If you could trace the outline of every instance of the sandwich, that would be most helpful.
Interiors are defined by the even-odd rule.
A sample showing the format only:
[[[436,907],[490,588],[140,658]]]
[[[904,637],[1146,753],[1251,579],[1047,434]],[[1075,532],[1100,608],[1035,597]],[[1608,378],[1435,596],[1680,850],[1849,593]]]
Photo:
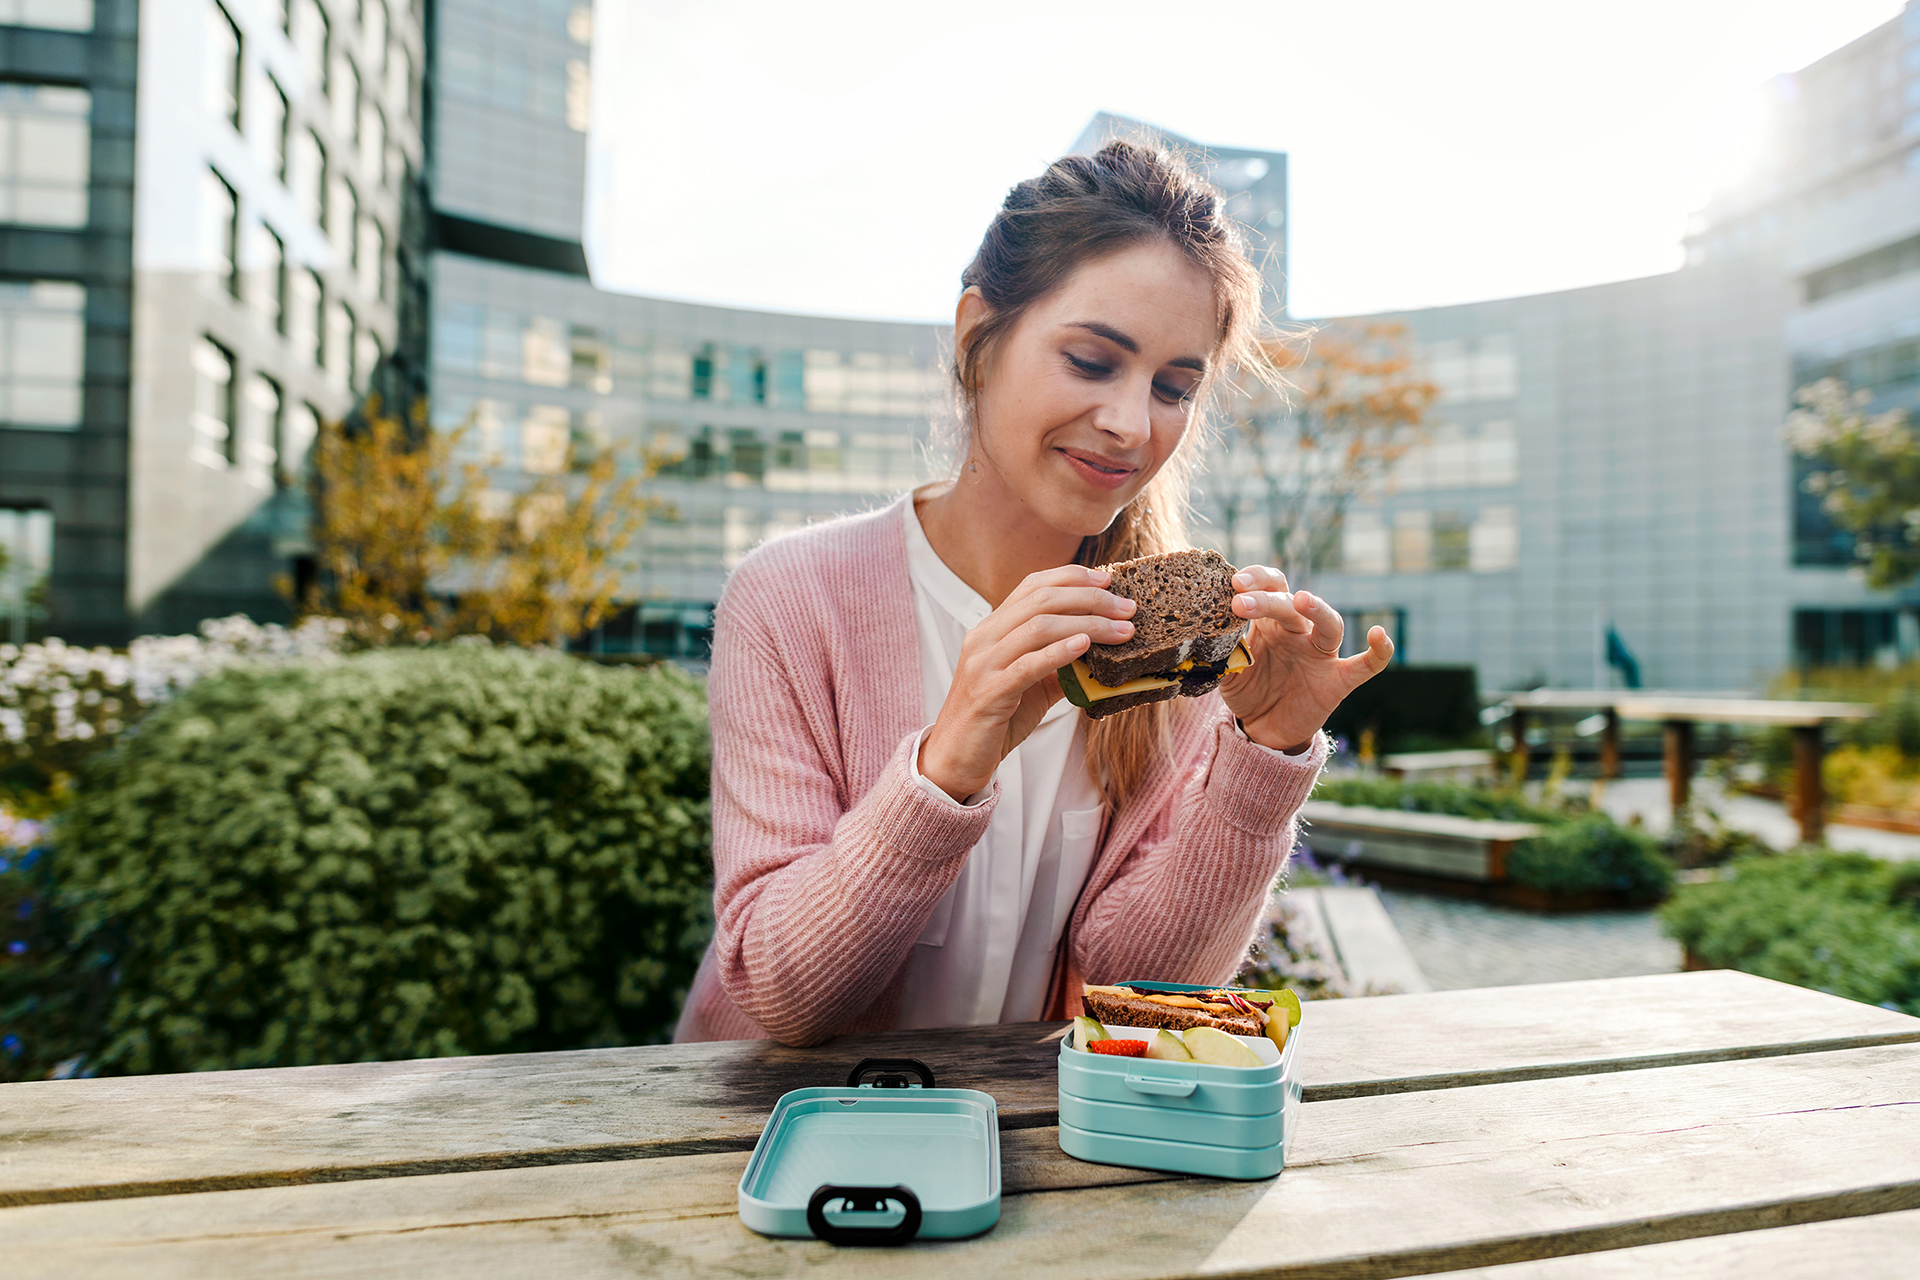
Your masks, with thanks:
[[[1120,644],[1091,644],[1086,654],[1056,673],[1067,700],[1094,719],[1178,696],[1198,697],[1215,689],[1224,675],[1252,663],[1243,641],[1250,624],[1231,612],[1233,566],[1215,551],[1189,550],[1146,557],[1104,566],[1112,576],[1108,591],[1137,602],[1133,637]]]
[[[1082,1000],[1089,1014],[1102,1024],[1183,1032],[1193,1027],[1209,1027],[1234,1035],[1270,1038],[1283,1047],[1291,1016],[1269,996],[1220,988],[1183,993],[1158,991],[1131,985],[1112,986],[1084,984]]]

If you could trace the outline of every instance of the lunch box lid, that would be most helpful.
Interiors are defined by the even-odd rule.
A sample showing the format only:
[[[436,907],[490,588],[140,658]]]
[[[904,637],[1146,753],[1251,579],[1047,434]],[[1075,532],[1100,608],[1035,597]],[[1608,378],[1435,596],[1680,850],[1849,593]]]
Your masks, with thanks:
[[[997,1222],[1002,1197],[997,1108],[993,1097],[978,1090],[935,1087],[933,1070],[915,1059],[866,1059],[853,1068],[846,1087],[799,1088],[780,1096],[760,1136],[738,1188],[741,1222],[761,1234],[790,1237],[816,1236],[837,1244],[898,1244],[914,1238],[956,1238],[983,1233]]]

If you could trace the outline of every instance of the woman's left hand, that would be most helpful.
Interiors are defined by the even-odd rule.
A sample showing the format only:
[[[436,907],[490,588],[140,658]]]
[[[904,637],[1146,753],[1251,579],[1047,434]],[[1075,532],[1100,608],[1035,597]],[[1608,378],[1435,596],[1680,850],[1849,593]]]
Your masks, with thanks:
[[[1305,592],[1289,592],[1284,574],[1272,567],[1250,566],[1235,572],[1232,608],[1236,616],[1252,620],[1246,643],[1254,663],[1222,679],[1222,696],[1250,739],[1261,745],[1296,753],[1304,748],[1329,715],[1351,691],[1387,667],[1394,648],[1384,629],[1375,625],[1369,632],[1367,650],[1348,658],[1339,657],[1345,622],[1329,604]]]

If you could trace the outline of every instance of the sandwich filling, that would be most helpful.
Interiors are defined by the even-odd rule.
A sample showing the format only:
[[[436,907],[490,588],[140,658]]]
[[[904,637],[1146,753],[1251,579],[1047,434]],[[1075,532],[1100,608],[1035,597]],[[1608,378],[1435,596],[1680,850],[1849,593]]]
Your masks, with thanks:
[[[1206,681],[1209,688],[1224,675],[1251,665],[1251,658],[1244,644],[1237,644],[1222,663],[1202,665],[1191,659],[1178,663],[1167,675],[1145,675],[1111,687],[1096,680],[1084,659],[1078,659],[1058,672],[1061,688],[1068,701],[1078,708],[1092,709],[1099,703],[1110,699]]]

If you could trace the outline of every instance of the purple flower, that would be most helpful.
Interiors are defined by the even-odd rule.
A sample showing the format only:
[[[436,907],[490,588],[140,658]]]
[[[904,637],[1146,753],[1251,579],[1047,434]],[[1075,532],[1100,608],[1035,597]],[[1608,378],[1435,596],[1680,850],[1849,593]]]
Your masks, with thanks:
[[[4,1049],[11,1057],[18,1057],[21,1052],[21,1042],[17,1036],[10,1034],[0,1039],[0,1049]]]
[[[24,941],[16,940],[8,943],[8,951],[10,955],[18,957],[25,954],[27,950],[27,945]]]

